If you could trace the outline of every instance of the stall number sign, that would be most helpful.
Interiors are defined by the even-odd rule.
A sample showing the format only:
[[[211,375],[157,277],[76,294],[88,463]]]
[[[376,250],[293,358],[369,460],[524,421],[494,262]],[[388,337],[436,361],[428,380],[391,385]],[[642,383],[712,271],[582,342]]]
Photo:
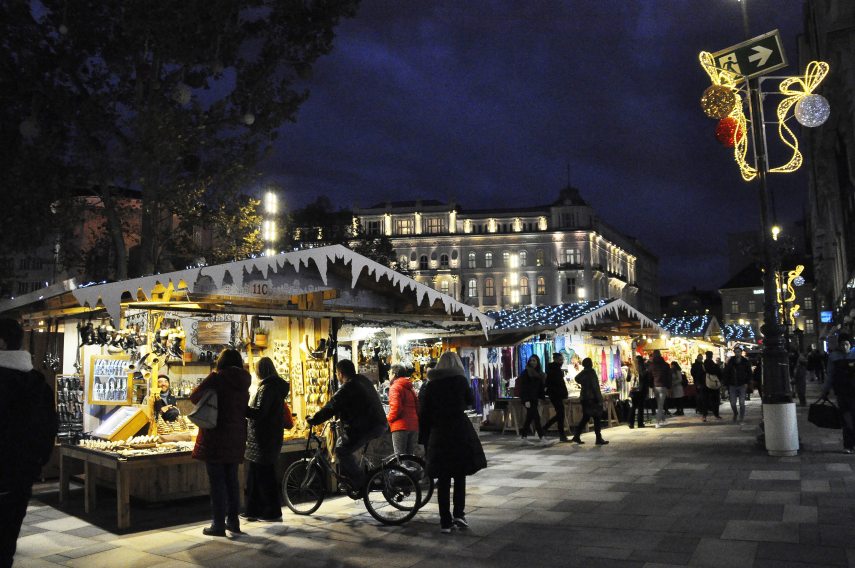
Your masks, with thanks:
[[[783,67],[787,65],[785,54],[780,35],[778,29],[719,51],[712,55],[718,67],[732,72],[750,79],[770,72]]]
[[[252,295],[269,296],[272,292],[272,288],[270,283],[266,281],[258,281],[249,283],[249,290]]]

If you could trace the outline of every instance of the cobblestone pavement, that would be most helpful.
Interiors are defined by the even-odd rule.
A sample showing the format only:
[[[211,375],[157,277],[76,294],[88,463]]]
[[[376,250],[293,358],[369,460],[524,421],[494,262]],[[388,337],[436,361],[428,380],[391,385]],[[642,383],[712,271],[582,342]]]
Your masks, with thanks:
[[[512,434],[481,433],[490,467],[469,479],[467,505],[470,530],[441,535],[435,503],[430,503],[406,527],[380,527],[360,504],[345,498],[328,499],[312,517],[297,517],[285,509],[283,524],[244,523],[245,535],[227,539],[202,536],[209,507],[203,498],[156,508],[133,507],[134,532],[114,533],[114,505],[105,491],[96,516],[84,518],[82,490],[74,492],[69,505],[58,508],[55,484],[42,486],[32,501],[21,536],[15,566],[153,567],[158,566],[382,566],[392,568],[461,565],[490,568],[530,566],[637,567],[691,566],[744,567],[855,566],[855,456],[843,454],[840,431],[820,430],[805,422],[807,408],[798,408],[802,449],[798,457],[770,458],[754,441],[761,412],[759,401],[750,400],[745,425],[731,423],[729,405],[722,405],[723,420],[704,423],[691,410],[662,428],[629,429],[623,425],[603,430],[611,445],[595,447],[592,433],[583,435],[586,445],[558,444],[546,448],[523,446]]]

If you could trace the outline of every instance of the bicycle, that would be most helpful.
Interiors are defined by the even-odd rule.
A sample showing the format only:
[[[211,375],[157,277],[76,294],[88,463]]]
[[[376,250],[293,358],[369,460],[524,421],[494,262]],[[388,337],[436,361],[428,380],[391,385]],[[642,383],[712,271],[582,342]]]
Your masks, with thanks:
[[[435,486],[434,479],[428,475],[425,468],[426,466],[424,459],[418,456],[411,454],[392,454],[384,459],[384,462],[395,463],[407,469],[419,484],[421,492],[421,499],[418,505],[419,510],[429,502],[433,494]]]
[[[314,432],[314,426],[309,426],[304,457],[290,465],[285,472],[282,484],[282,493],[287,507],[296,514],[309,515],[315,512],[325,499],[328,490],[327,481],[331,475],[350,498],[356,500],[361,498],[371,516],[383,524],[392,525],[402,524],[413,518],[423,503],[420,484],[406,467],[392,459],[384,459],[379,466],[373,466],[363,453],[360,466],[367,471],[365,481],[361,488],[354,488],[348,479],[344,478],[330,462],[322,438]],[[321,428],[321,434],[328,428],[328,423]]]

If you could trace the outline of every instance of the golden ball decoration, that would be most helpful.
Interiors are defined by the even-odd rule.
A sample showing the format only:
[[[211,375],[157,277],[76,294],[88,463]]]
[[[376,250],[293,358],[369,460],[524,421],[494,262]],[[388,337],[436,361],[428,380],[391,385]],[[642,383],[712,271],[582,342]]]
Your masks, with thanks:
[[[701,107],[708,118],[722,119],[729,115],[733,110],[738,102],[734,92],[731,88],[721,85],[710,85],[704,92],[701,98]]]

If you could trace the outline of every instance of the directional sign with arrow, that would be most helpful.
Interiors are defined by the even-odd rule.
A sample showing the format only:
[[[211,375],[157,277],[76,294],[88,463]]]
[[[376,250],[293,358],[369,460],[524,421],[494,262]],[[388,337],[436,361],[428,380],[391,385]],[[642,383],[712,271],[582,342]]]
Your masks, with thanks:
[[[749,79],[762,75],[786,66],[787,62],[778,29],[770,32],[722,50],[712,54],[717,66],[743,76]]]

